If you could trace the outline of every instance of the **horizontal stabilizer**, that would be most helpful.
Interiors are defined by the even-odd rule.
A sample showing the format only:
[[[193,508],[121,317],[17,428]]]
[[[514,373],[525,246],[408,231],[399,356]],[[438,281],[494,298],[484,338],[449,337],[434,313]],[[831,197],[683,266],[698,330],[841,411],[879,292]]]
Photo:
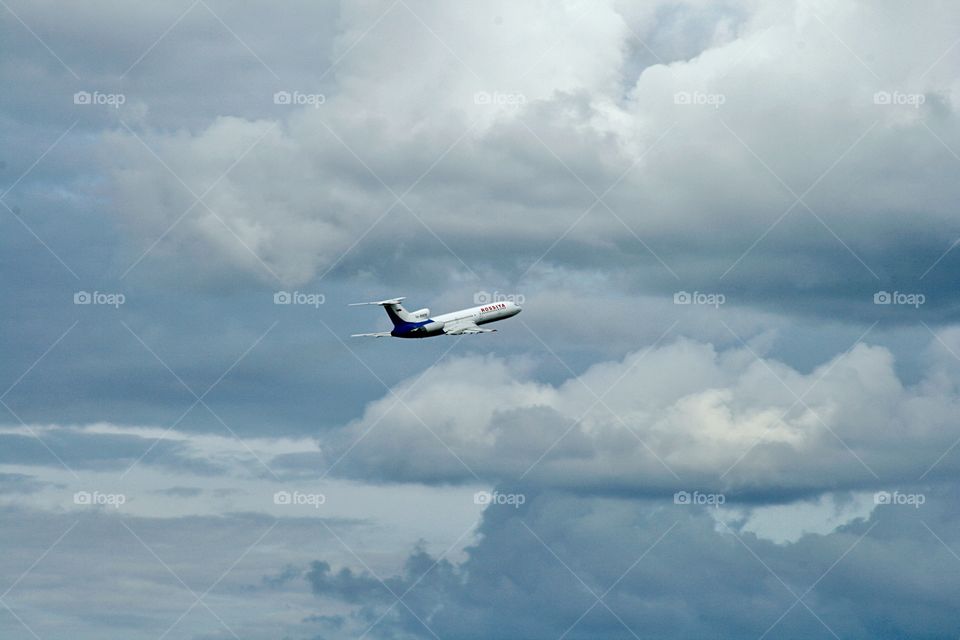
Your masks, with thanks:
[[[399,304],[406,297],[400,297],[391,299],[379,301],[367,302],[351,303],[347,306],[379,305],[381,306]]]
[[[377,338],[384,337],[390,337],[392,333],[388,332],[373,332],[375,333],[370,333],[352,334],[351,337],[373,337]]]

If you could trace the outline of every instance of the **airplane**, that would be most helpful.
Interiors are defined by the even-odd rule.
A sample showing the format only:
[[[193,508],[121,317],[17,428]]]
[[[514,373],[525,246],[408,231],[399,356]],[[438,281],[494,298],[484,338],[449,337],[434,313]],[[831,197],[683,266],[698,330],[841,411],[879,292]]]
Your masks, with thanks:
[[[508,301],[500,301],[436,316],[431,319],[429,309],[425,308],[412,312],[405,310],[401,303],[404,297],[380,301],[353,303],[348,306],[377,305],[384,307],[394,326],[393,331],[355,334],[350,337],[372,337],[423,338],[441,335],[461,335],[496,332],[496,329],[480,328],[481,325],[511,317],[523,310],[516,303]]]

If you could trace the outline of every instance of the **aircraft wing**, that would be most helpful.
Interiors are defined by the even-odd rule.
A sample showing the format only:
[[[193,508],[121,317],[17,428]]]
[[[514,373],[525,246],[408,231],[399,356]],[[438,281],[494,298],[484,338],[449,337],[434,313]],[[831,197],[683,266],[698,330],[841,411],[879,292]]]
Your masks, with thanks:
[[[373,332],[375,333],[370,333],[352,334],[351,337],[374,337],[378,338],[383,337],[390,337],[392,332]]]
[[[443,332],[448,335],[461,335],[496,332],[496,329],[485,329],[481,328],[471,320],[465,319],[446,323],[443,328]]]

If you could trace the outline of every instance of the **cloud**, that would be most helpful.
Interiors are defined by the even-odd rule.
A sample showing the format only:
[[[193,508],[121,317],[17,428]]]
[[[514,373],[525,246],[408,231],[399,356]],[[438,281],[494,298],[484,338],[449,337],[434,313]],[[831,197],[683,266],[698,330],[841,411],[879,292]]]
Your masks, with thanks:
[[[316,594],[354,603],[359,589],[370,594],[351,615],[352,631],[379,637],[481,637],[594,638],[640,634],[651,638],[761,636],[766,630],[786,639],[835,634],[853,638],[912,636],[948,637],[957,617],[946,593],[956,586],[955,558],[947,546],[955,544],[951,490],[930,495],[930,509],[890,508],[821,535],[807,535],[792,544],[778,545],[734,526],[719,525],[708,509],[630,498],[598,499],[553,492],[532,495],[521,510],[492,506],[486,510],[480,539],[460,565],[415,550],[402,571],[383,579],[391,591],[404,599],[398,604],[376,577],[344,569],[335,574],[323,562],[308,576]]]
[[[8,426],[0,428],[0,439],[7,441],[3,463],[10,464],[41,465],[82,469],[124,471],[141,463],[171,468],[199,475],[220,475],[240,472],[264,474],[263,466],[257,470],[258,458],[293,453],[303,454],[317,450],[315,442],[306,438],[261,438],[242,441],[229,435],[197,434],[157,427],[132,427],[107,423],[88,425],[32,425]]]
[[[354,575],[351,570],[345,568],[333,574],[329,564],[322,561],[316,561],[311,564],[310,569],[306,576],[314,593],[321,596],[326,595],[332,595],[351,603],[361,603],[368,604],[372,601],[382,601],[387,599],[389,595],[389,585],[385,586],[377,579],[368,575]]]
[[[200,495],[203,490],[197,487],[190,487],[176,486],[157,491],[164,495],[178,497],[194,497]]]
[[[1,283],[4,398],[11,414],[0,430],[3,573],[23,577],[3,600],[43,638],[160,637],[205,588],[210,609],[252,638],[391,636],[578,638],[675,637],[814,636],[952,638],[956,625],[956,434],[960,341],[955,322],[957,257],[957,8],[755,0],[572,3],[291,2],[283,12],[248,4],[68,5],[10,0],[0,59],[5,98],[0,127],[16,154],[0,159],[5,227],[0,246],[16,276]],[[439,310],[461,308],[480,290],[521,293],[528,309],[490,341],[339,343],[369,320],[340,303],[405,294]],[[175,631],[205,638],[231,634],[199,604]],[[330,303],[310,311],[270,303],[277,288],[323,292]],[[77,289],[125,292],[122,310],[72,305]],[[673,304],[677,291],[721,293],[722,309]],[[123,107],[74,104],[76,91],[122,93]],[[873,304],[879,291],[925,294],[921,307]],[[76,491],[124,494],[122,507],[76,504]],[[724,496],[719,508],[673,503],[676,492]],[[210,410],[184,411],[210,384]],[[3,614],[0,635],[23,633],[17,618]],[[121,321],[164,360],[158,363]],[[921,494],[921,507],[894,502]],[[520,492],[524,504],[495,501]],[[150,455],[120,477],[159,438]]]
[[[958,407],[957,388],[945,378],[957,365],[947,359],[930,365],[919,382],[908,386],[899,379],[891,352],[882,347],[859,344],[805,373],[739,345],[721,351],[708,344],[682,339],[629,354],[621,360],[597,363],[579,375],[551,385],[531,379],[522,361],[480,355],[450,359],[367,406],[362,417],[324,440],[331,461],[343,457],[335,473],[387,481],[442,483],[474,481],[475,476],[500,483],[530,483],[597,493],[660,494],[695,488],[729,491],[747,499],[777,501],[836,488],[872,488],[884,482],[956,477],[956,459],[947,453],[955,439],[948,427]]]
[[[224,114],[198,130],[170,132],[145,124],[139,135],[177,174],[157,168],[158,161],[125,129],[102,138],[104,165],[118,209],[135,214],[124,223],[142,242],[157,237],[193,202],[176,175],[198,193],[217,183],[202,205],[171,232],[178,246],[160,249],[184,255],[205,272],[227,265],[268,281],[303,283],[335,266],[352,275],[370,271],[388,279],[444,264],[468,276],[491,269],[516,278],[539,260],[629,276],[650,291],[725,279],[726,287],[758,305],[776,294],[780,307],[795,305],[815,314],[850,314],[851,308],[826,302],[896,284],[938,293],[928,298],[939,309],[953,296],[945,281],[954,268],[951,260],[938,266],[924,283],[918,280],[948,246],[935,228],[950,228],[955,192],[948,149],[959,140],[949,94],[955,80],[949,64],[933,64],[953,40],[943,21],[900,8],[882,14],[872,8],[801,4],[788,9],[764,3],[715,9],[692,4],[662,5],[647,15],[607,3],[584,15],[571,6],[558,9],[531,39],[529,8],[503,5],[455,12],[440,5],[352,10],[341,16],[344,34],[358,34],[358,44],[335,69],[336,84],[322,105],[275,110],[255,118]],[[670,27],[684,30],[670,41],[680,50],[660,63],[636,45],[647,35],[665,39]],[[874,99],[877,92],[924,98],[918,106]],[[520,104],[477,104],[476,95],[499,92]],[[914,37],[901,32],[904,19],[923,26]],[[422,35],[400,49],[393,43],[410,32]],[[331,46],[346,54],[346,35]],[[231,164],[256,142],[256,148],[231,169]]]
[[[314,613],[314,599],[302,578],[267,584],[260,579],[275,574],[278,563],[306,567],[312,555],[304,551],[313,545],[335,541],[326,533],[318,534],[316,520],[294,519],[278,524],[270,516],[250,514],[165,518],[154,515],[143,518],[112,510],[71,513],[2,506],[0,528],[7,552],[0,561],[4,574],[12,576],[4,602],[38,635],[47,638],[64,637],[63,625],[69,624],[71,637],[88,640],[99,637],[158,637],[165,632],[212,637],[228,632],[225,627],[244,630],[244,636],[261,640],[280,633],[299,634],[314,626],[302,621]],[[12,637],[27,633],[17,618],[9,614],[0,617],[3,636]],[[329,523],[340,531],[364,534],[357,524],[331,519]],[[204,596],[210,610],[200,604],[188,609],[215,582],[217,586]],[[334,553],[336,563],[347,559]]]
[[[3,454],[0,460],[5,464],[45,465],[58,468],[63,464],[80,469],[121,470],[131,465],[142,456],[150,456],[152,463],[177,468],[183,468],[199,474],[216,474],[223,471],[221,467],[213,462],[186,455],[179,443],[171,441],[161,441],[151,448],[151,442],[128,434],[121,435],[111,434],[78,434],[75,430],[50,427],[35,429],[32,434],[27,427],[9,427],[0,432],[0,441],[4,441]]]
[[[34,493],[42,489],[46,484],[38,480],[34,477],[30,475],[18,473],[0,473],[0,493],[29,494]]]

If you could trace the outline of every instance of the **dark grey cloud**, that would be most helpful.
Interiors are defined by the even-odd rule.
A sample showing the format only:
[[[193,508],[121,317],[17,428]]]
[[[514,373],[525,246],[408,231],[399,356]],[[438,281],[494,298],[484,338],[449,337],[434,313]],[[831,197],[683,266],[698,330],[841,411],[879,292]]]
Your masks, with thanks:
[[[565,633],[580,638],[631,636],[631,632],[657,638],[704,636],[731,638],[760,636],[769,629],[779,637],[818,637],[835,632],[842,637],[948,637],[957,620],[947,592],[955,588],[954,556],[946,545],[952,545],[951,489],[932,493],[923,508],[881,506],[866,520],[853,521],[826,535],[809,535],[790,545],[778,545],[739,528],[718,524],[708,510],[658,501],[585,499],[563,494],[536,494],[520,509],[490,506],[480,527],[481,541],[469,549],[469,559],[459,566],[416,550],[401,571],[384,582],[407,603],[385,610],[395,600],[377,578],[364,572],[334,571],[320,562],[308,576],[316,594],[355,603],[363,593],[368,608],[357,608],[353,623],[376,637],[414,636],[555,638]]]
[[[266,586],[275,588],[283,586],[303,576],[303,569],[290,565],[285,567],[280,571],[273,575],[263,577],[262,582]]]
[[[311,564],[310,569],[306,576],[314,593],[320,596],[334,596],[353,604],[360,603],[367,604],[378,601],[382,602],[388,600],[390,595],[390,583],[384,584],[374,577],[368,574],[355,575],[350,569],[345,568],[333,573],[329,564],[323,561],[316,561]],[[393,587],[401,586],[395,579]]]

